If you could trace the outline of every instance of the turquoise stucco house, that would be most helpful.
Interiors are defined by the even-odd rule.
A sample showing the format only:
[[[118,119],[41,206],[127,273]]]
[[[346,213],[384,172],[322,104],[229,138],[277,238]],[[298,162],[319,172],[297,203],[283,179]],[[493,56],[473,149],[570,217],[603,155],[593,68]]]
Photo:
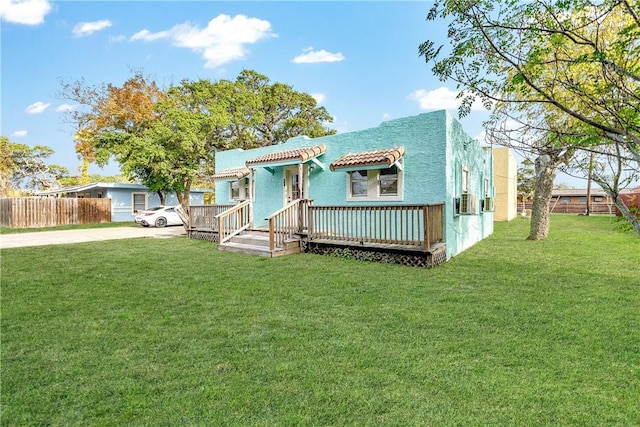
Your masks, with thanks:
[[[111,222],[124,222],[133,221],[135,213],[139,210],[143,210],[160,205],[160,198],[156,192],[149,191],[147,187],[141,184],[123,183],[113,183],[98,182],[76,186],[64,187],[58,189],[39,192],[37,196],[58,197],[85,198],[106,198],[111,199]],[[204,203],[204,194],[210,190],[196,188],[190,191],[190,204],[201,205]],[[178,201],[175,193],[166,194],[166,205],[177,205]]]
[[[460,124],[446,110],[442,110],[384,122],[375,128],[317,138],[296,137],[282,144],[247,150],[236,149],[216,153],[216,202],[229,206],[246,206],[247,211],[244,228],[270,227],[275,214],[301,200],[293,221],[305,222],[302,228],[310,230],[308,243],[340,240],[341,235],[352,248],[372,246],[378,251],[394,250],[401,246],[426,245],[426,250],[435,245],[449,258],[463,251],[493,232],[493,158],[491,152],[465,133]]]

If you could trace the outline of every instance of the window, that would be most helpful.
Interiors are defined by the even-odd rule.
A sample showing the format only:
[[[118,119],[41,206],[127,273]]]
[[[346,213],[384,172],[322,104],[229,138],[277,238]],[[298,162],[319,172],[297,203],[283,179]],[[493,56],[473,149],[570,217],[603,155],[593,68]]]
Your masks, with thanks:
[[[494,211],[495,207],[494,206],[495,203],[493,198],[491,196],[491,191],[490,182],[489,178],[484,178],[483,183],[483,190],[484,198],[481,202],[482,207],[482,211],[487,212]]]
[[[565,204],[569,204],[571,201],[571,197],[562,197],[561,199],[561,203]]]
[[[462,186],[461,189],[463,194],[469,192],[469,188],[470,176],[469,170],[467,168],[463,168],[462,173],[462,183],[461,181]]]
[[[235,181],[229,181],[230,189],[230,193],[229,191],[231,201],[242,201],[248,199],[248,190],[247,179],[243,179],[245,178]]]
[[[581,203],[586,204],[587,202],[587,197],[584,196],[579,198],[579,203]]]
[[[98,191],[96,194],[96,197],[99,198],[103,198],[103,193],[102,191]]]
[[[133,212],[134,214],[138,212],[138,211],[145,210],[147,207],[147,193],[132,193],[132,204]]]
[[[368,170],[361,170],[359,171],[354,171],[350,173],[350,177],[351,197],[367,197],[368,193]]]
[[[382,169],[356,170],[348,173],[348,200],[401,200],[402,196],[402,170],[394,165],[388,168]]]
[[[397,196],[398,192],[398,171],[396,167],[392,166],[391,168],[385,169],[380,170],[380,196]]]

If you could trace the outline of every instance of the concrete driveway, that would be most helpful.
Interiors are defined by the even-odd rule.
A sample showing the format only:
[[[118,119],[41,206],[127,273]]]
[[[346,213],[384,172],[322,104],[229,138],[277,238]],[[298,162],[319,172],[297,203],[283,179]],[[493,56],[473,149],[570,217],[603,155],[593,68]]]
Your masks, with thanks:
[[[19,247],[66,244],[121,239],[145,237],[166,238],[182,235],[187,235],[183,226],[174,226],[162,228],[146,228],[139,226],[123,226],[123,227],[89,229],[34,232],[14,234],[4,234],[0,235],[0,249],[5,249]]]

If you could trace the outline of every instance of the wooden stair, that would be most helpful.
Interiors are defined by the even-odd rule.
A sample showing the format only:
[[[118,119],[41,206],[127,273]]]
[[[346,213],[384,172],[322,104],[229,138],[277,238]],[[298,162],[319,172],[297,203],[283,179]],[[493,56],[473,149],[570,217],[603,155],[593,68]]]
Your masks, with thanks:
[[[247,230],[235,236],[229,241],[218,245],[218,249],[225,251],[249,254],[266,257],[274,257],[298,253],[300,253],[300,238],[292,239],[286,242],[284,248],[277,248],[272,252],[269,247],[269,235],[268,231],[254,230]]]

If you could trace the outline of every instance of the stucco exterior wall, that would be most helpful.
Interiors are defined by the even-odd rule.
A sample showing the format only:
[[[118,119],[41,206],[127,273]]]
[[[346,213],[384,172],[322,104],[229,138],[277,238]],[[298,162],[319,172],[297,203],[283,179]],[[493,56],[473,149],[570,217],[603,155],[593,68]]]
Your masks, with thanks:
[[[488,177],[490,196],[494,196],[493,181],[493,158],[489,149],[483,147],[464,132],[461,125],[447,112],[447,128],[446,187],[448,196],[446,200],[445,238],[448,257],[458,254],[493,233],[493,211],[483,211],[481,201],[484,197],[484,179]],[[476,197],[477,201],[474,213],[455,215],[455,199],[461,197],[463,192],[462,175],[464,169],[468,170],[469,174],[468,192]]]
[[[496,196],[494,217],[495,221],[509,221],[516,217],[517,213],[517,163],[509,148],[493,148],[493,154],[495,161],[495,172],[494,170]]]
[[[312,139],[301,137],[294,138],[281,145],[245,150],[237,149],[216,153],[216,173],[225,169],[244,166],[246,161],[270,153],[325,144],[326,152],[317,158],[324,163],[324,170],[314,165],[309,173],[307,198],[312,199],[316,205],[422,204],[445,202],[447,257],[452,256],[493,232],[493,214],[489,212],[476,215],[454,218],[453,199],[459,180],[454,164],[463,164],[473,170],[473,187],[479,198],[482,176],[489,177],[493,187],[492,168],[492,156],[475,141],[465,134],[460,125],[448,112],[442,110],[384,122],[376,128]],[[339,170],[331,171],[329,167],[330,163],[347,154],[404,146],[401,200],[393,201],[348,201],[348,173]],[[285,178],[283,166],[274,168],[273,174],[264,168],[257,167],[254,174],[255,183],[254,226],[267,226],[265,218],[285,205],[284,186]],[[216,203],[223,204],[230,202],[229,182],[216,182]]]

